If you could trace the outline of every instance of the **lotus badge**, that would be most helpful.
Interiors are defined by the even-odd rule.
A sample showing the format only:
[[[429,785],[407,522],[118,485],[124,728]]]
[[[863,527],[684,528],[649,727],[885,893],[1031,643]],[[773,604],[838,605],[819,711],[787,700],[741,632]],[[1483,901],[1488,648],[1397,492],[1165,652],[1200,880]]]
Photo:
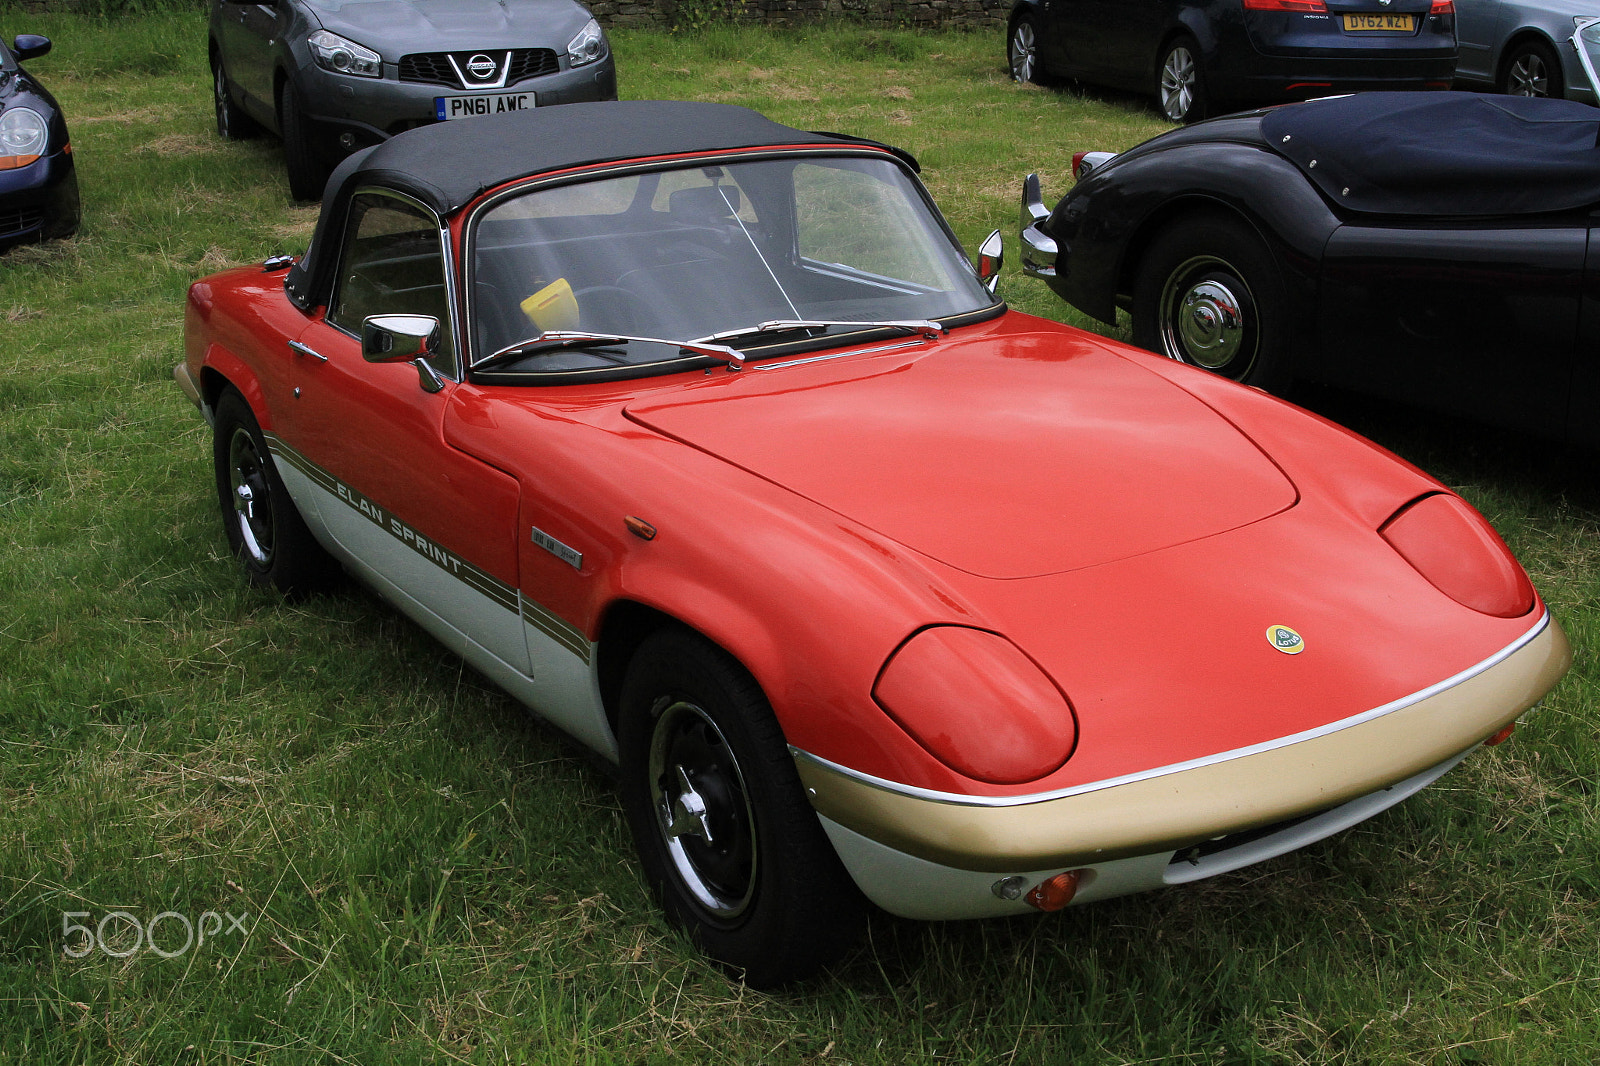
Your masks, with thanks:
[[[1286,626],[1280,625],[1272,625],[1266,631],[1266,637],[1273,648],[1286,654],[1295,655],[1303,651],[1305,646],[1304,640],[1298,632]]]

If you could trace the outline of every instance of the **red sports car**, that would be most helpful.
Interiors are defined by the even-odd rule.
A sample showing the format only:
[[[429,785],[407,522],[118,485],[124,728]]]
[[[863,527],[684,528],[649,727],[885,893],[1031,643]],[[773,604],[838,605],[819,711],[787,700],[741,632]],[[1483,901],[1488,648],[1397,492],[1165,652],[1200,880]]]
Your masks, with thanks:
[[[332,176],[308,253],[202,279],[190,291],[181,385],[213,425],[216,485],[228,539],[252,581],[305,592],[343,565],[538,713],[620,766],[622,794],[645,872],[667,911],[712,956],[757,985],[802,977],[838,955],[859,931],[864,898],[899,915],[938,919],[1046,910],[1209,876],[1297,848],[1400,802],[1508,728],[1556,682],[1570,661],[1566,640],[1497,534],[1452,491],[1360,438],[1257,391],[1087,333],[1010,311],[993,295],[997,245],[971,267],[901,151],[840,135],[802,132],[724,104],[630,102],[577,105],[419,129],[351,157]]]

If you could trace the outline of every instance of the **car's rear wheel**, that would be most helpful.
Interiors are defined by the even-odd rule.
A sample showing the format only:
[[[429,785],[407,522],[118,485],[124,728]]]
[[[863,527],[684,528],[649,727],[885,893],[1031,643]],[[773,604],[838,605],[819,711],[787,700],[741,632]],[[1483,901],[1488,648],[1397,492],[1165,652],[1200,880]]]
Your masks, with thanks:
[[[278,111],[291,196],[298,201],[313,201],[321,199],[330,170],[311,141],[311,133],[294,90],[291,86],[285,85],[279,91]]]
[[[1007,53],[1012,79],[1020,83],[1039,82],[1041,73],[1038,64],[1038,31],[1033,19],[1025,15],[1017,18],[1012,24],[1008,36]]]
[[[249,115],[242,110],[232,96],[230,82],[220,57],[214,57],[212,63],[216,125],[217,133],[225,140],[237,140],[252,137],[259,131],[259,127]]]
[[[669,917],[684,928],[704,951],[754,987],[771,987],[808,976],[838,957],[858,936],[864,912],[861,896],[839,861],[806,798],[779,726],[757,683],[731,656],[697,635],[676,627],[656,632],[641,645],[628,667],[621,695],[619,726],[623,802],[646,876]]]
[[[242,563],[251,584],[274,587],[289,595],[310,593],[326,586],[337,573],[337,565],[315,539],[296,508],[275,467],[258,422],[243,396],[231,387],[222,393],[215,408],[213,453],[217,493],[229,548]]]
[[[1559,59],[1553,50],[1541,41],[1525,40],[1513,46],[1503,63],[1498,89],[1503,94],[1531,97],[1545,97],[1562,98],[1564,94],[1564,83]]]
[[[1156,89],[1156,101],[1163,114],[1173,122],[1186,123],[1198,120],[1206,116],[1207,101],[1199,57],[1199,46],[1193,38],[1180,36],[1168,44],[1157,70]]]
[[[1266,244],[1241,220],[1207,215],[1180,220],[1156,237],[1141,261],[1134,287],[1133,340],[1140,347],[1239,381],[1272,389],[1284,383],[1286,356],[1286,293],[1278,266]]]

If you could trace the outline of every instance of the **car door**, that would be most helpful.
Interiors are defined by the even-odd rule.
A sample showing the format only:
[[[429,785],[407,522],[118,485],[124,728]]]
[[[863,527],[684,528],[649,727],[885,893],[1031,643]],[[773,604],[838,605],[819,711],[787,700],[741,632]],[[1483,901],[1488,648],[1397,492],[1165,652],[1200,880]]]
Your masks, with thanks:
[[[1519,429],[1547,432],[1565,423],[1590,233],[1582,218],[1537,222],[1429,222],[1341,227],[1331,236],[1324,255],[1319,313],[1321,352],[1315,365],[1302,368],[1320,379]]]
[[[314,319],[298,341],[294,395],[281,437],[298,453],[289,460],[320,486],[318,509],[323,527],[359,564],[362,575],[453,648],[466,654],[468,641],[525,675],[529,668],[518,597],[518,481],[447,444],[442,428],[457,376],[455,313],[447,244],[437,219],[415,200],[389,191],[366,188],[351,198],[335,289],[324,316]],[[367,316],[398,313],[434,316],[442,326],[436,376],[410,363],[367,363],[358,337]]]
[[[1583,284],[1578,340],[1575,353],[1565,425],[1567,438],[1590,448],[1600,448],[1600,211],[1591,216]]]
[[[1459,51],[1456,76],[1480,83],[1492,83],[1497,79],[1494,64],[1496,48],[1503,44],[1514,17],[1512,7],[1503,0],[1466,0],[1456,5],[1456,26]]]
[[[260,118],[273,112],[272,46],[280,36],[280,25],[290,15],[287,0],[269,0],[260,3],[247,0],[219,0],[217,23],[221,58],[228,77],[249,99],[248,111]]]

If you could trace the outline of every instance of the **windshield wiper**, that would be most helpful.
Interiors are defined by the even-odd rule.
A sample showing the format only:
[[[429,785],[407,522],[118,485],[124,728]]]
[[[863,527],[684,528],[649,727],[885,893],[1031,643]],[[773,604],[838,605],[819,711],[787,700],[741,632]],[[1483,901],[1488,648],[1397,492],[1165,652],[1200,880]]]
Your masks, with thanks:
[[[738,369],[744,362],[744,354],[730,347],[702,340],[682,341],[662,338],[568,330],[551,330],[504,347],[471,365],[470,370],[480,371],[545,352],[573,348],[613,346],[635,342],[661,344],[723,361],[732,369]]]
[[[898,329],[908,333],[918,333],[931,340],[946,332],[948,328],[944,324],[931,320],[836,321],[826,320],[780,320],[764,321],[754,326],[719,332],[698,339],[694,343],[719,342],[766,334],[803,330],[843,327],[858,329]]]

